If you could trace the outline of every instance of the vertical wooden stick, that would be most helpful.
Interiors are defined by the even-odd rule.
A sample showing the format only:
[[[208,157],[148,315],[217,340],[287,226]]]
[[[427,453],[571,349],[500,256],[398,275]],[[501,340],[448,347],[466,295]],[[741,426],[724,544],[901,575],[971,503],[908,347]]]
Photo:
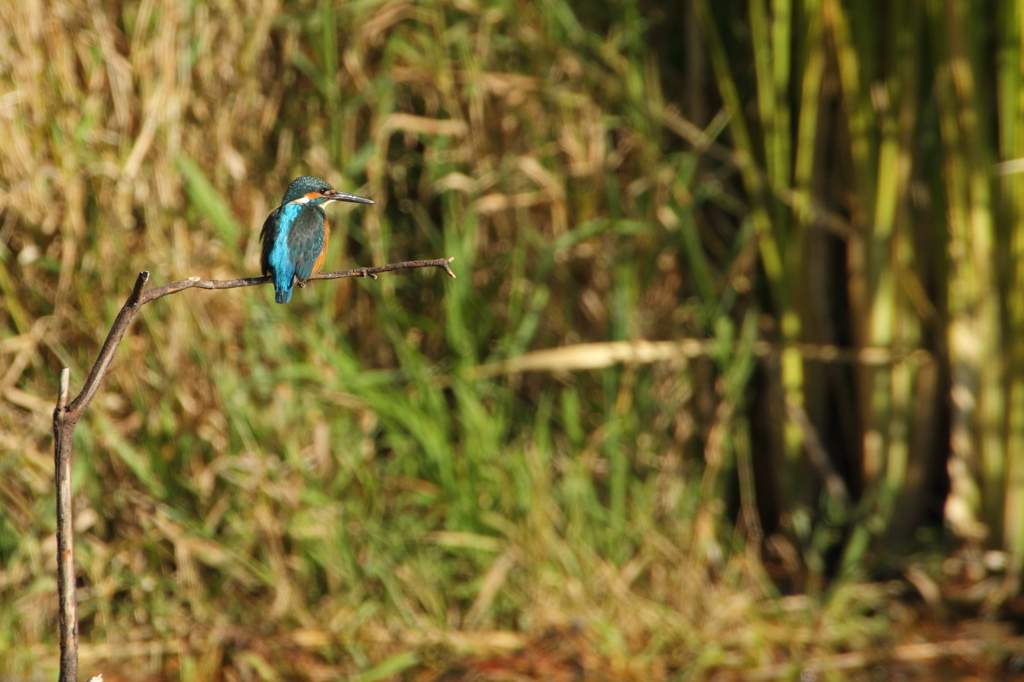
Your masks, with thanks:
[[[74,424],[67,419],[67,407],[70,370],[64,367],[61,374],[58,401],[53,417],[55,446],[55,473],[57,505],[57,545],[60,645],[60,682],[76,682],[78,663],[78,630],[76,584],[73,549],[73,527],[71,481],[72,436]]]

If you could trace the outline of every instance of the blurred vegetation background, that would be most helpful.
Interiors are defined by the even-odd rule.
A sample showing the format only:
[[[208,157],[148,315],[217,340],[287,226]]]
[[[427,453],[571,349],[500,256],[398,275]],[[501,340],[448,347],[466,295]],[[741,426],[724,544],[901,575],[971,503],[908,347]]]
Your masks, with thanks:
[[[513,647],[527,634],[576,627],[619,679],[702,678],[719,671],[785,663],[886,645],[931,613],[1019,615],[1024,546],[1024,334],[1024,96],[1024,2],[1013,1],[569,0],[300,0],[0,0],[0,556],[0,676],[52,677],[56,665],[55,526],[50,423],[60,368],[69,366],[76,394],[139,270],[152,270],[154,283],[258,274],[258,229],[293,177],[309,173],[378,201],[373,208],[330,207],[334,236],[325,270],[454,255],[455,281],[434,270],[309,285],[287,307],[272,304],[271,288],[184,292],[145,308],[128,333],[105,384],[77,430],[74,474],[83,672],[125,670],[183,680],[372,679],[416,675],[455,656]]]

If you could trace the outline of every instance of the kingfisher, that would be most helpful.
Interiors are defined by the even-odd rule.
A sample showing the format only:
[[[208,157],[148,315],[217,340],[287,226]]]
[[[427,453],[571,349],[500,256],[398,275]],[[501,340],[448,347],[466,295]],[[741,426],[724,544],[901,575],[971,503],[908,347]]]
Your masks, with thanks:
[[[323,207],[333,202],[348,202],[364,204],[375,204],[372,200],[335,190],[324,180],[311,176],[303,176],[295,179],[287,188],[280,206],[270,213],[263,226],[260,235],[262,243],[261,260],[262,275],[272,275],[276,302],[281,304],[290,302],[293,285],[304,286],[304,282],[321,269],[326,255],[330,231],[329,224]]]

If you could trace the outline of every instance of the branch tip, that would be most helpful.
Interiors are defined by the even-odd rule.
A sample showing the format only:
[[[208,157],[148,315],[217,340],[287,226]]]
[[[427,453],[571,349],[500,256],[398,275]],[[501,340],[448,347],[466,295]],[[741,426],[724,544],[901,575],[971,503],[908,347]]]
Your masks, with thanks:
[[[150,271],[141,271],[138,276],[132,291],[126,304],[127,305],[134,306],[138,303],[142,296],[143,291],[150,278]]]
[[[70,369],[66,367],[61,370],[59,387],[58,402],[57,406],[60,411],[64,411],[66,409],[69,391],[70,375]]]

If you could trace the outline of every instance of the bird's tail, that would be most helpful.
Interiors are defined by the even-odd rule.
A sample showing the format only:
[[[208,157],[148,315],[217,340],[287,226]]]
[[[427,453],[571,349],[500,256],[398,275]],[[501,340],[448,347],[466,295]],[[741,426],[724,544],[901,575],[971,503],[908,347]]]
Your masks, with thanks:
[[[277,304],[282,304],[290,302],[292,291],[292,287],[281,287],[275,286],[275,299]]]

